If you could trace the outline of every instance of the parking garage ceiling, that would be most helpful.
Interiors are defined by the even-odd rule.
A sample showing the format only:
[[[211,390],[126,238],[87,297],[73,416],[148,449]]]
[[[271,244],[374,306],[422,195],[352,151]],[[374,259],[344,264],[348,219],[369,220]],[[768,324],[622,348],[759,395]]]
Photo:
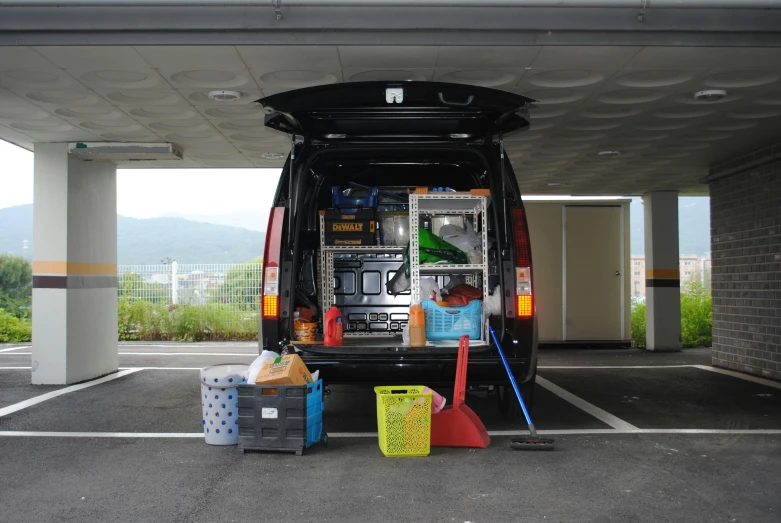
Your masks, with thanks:
[[[252,102],[264,96],[313,85],[370,80],[431,80],[477,85],[515,92],[539,100],[532,110],[531,130],[506,137],[506,146],[523,191],[538,194],[641,194],[650,190],[677,189],[686,194],[707,194],[702,181],[710,166],[777,141],[781,125],[781,47],[747,47],[615,45],[238,45],[71,46],[0,46],[0,138],[31,150],[36,142],[95,141],[171,142],[183,147],[185,160],[119,164],[123,167],[229,168],[280,167],[289,149],[289,137],[263,129],[263,109]],[[212,101],[206,93],[221,89],[239,91],[242,98],[233,102]],[[705,90],[725,91],[722,99],[707,101],[695,99],[695,93]]]

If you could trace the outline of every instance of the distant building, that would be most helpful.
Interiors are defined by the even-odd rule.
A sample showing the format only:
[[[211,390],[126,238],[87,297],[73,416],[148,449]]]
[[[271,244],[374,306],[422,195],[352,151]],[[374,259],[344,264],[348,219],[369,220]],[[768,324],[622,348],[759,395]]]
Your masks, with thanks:
[[[679,266],[681,285],[682,290],[692,283],[700,283],[706,291],[710,292],[711,288],[711,257],[702,258],[695,255],[681,255],[679,261]],[[632,298],[645,299],[645,288],[646,272],[645,257],[640,255],[633,255],[631,258],[631,294]]]
[[[680,278],[681,282],[681,288],[684,289],[689,285],[693,283],[699,283],[701,280],[701,273],[699,259],[696,255],[681,255],[679,261]]]
[[[644,256],[633,255],[631,258],[631,297],[636,298],[645,297],[645,281],[646,277],[645,262]]]

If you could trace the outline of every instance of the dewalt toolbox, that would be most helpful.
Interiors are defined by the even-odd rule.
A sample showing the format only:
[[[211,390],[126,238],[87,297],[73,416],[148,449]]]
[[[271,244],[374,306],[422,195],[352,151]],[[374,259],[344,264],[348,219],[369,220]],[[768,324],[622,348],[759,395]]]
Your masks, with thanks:
[[[332,208],[320,212],[324,214],[324,237],[326,245],[337,246],[373,246],[377,244],[376,210],[372,208],[362,209],[350,209],[356,211],[348,214],[339,208]]]

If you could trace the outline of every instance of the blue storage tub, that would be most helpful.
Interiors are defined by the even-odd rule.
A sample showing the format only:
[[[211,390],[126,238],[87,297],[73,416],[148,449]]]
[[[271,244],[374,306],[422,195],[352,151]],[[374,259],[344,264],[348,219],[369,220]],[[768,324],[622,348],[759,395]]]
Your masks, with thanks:
[[[312,391],[307,393],[306,402],[306,412],[307,416],[306,425],[306,434],[305,447],[308,448],[315,443],[320,442],[323,434],[323,414],[324,408],[322,378],[307,386],[309,391],[310,386]]]
[[[481,332],[482,328],[482,300],[473,300],[470,304],[465,306],[445,307],[437,305],[435,301],[428,299],[421,303],[425,313],[426,338],[433,341],[446,340],[457,340],[464,335],[468,335],[471,340],[477,340],[482,338]]]
[[[374,187],[369,189],[369,195],[363,198],[357,198],[344,196],[340,186],[332,186],[332,205],[344,214],[354,214],[360,209],[373,209],[377,207],[378,199],[378,188]]]

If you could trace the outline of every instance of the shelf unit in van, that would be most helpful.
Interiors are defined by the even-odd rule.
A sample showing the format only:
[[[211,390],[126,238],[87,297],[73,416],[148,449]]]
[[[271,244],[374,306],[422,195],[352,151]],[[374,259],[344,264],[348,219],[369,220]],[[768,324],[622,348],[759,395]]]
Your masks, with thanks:
[[[421,215],[444,216],[442,215],[471,216],[474,229],[480,236],[482,241],[482,264],[419,264],[419,256],[410,254],[410,277],[412,293],[412,303],[420,302],[420,277],[428,275],[465,275],[468,283],[475,285],[477,277],[481,277],[484,298],[488,296],[488,261],[487,210],[491,197],[462,192],[438,192],[426,194],[411,194],[409,198],[410,222],[410,253],[419,253],[419,238],[418,229]]]
[[[370,253],[379,254],[403,254],[405,247],[383,246],[340,246],[326,245],[325,238],[325,220],[324,215],[320,215],[320,295],[321,310],[325,313],[335,302],[334,281],[334,256],[339,253],[346,254],[366,254]],[[393,335],[386,332],[359,331],[361,332],[345,332],[344,336],[366,336],[387,337]]]

